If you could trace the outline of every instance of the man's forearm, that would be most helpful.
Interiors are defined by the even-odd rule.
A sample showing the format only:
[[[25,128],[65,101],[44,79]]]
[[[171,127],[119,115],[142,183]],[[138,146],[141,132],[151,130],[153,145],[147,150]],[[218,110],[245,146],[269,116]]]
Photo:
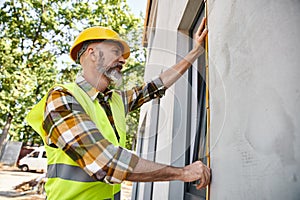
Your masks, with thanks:
[[[134,169],[132,173],[131,173],[127,176],[127,180],[131,181],[142,182],[167,181],[176,180],[181,180],[181,178],[183,174],[183,168],[179,168],[166,165],[157,163],[147,160],[140,158],[138,163]]]
[[[204,50],[202,47],[198,47],[193,49],[179,62],[170,68],[163,72],[160,76],[161,79],[165,87],[168,88],[182,76],[197,58],[202,54]]]

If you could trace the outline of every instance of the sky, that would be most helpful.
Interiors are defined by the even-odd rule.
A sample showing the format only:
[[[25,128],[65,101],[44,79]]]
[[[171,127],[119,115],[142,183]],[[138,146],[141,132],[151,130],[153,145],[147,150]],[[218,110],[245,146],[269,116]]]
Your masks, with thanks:
[[[138,17],[140,12],[141,12],[145,15],[146,8],[147,2],[147,0],[127,0],[127,2],[129,6],[135,15],[136,16]]]

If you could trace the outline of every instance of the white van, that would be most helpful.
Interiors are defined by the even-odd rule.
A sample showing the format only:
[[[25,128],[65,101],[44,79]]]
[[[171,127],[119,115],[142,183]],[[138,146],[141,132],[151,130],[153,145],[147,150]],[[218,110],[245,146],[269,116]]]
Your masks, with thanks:
[[[33,170],[45,172],[47,171],[47,160],[45,148],[42,146],[43,147],[38,147],[38,148],[19,160],[18,166],[22,171],[26,171]]]

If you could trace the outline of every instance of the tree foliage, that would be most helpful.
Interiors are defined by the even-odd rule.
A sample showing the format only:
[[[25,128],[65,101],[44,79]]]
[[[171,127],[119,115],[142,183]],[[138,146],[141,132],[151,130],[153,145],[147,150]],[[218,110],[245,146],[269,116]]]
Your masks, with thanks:
[[[37,134],[23,121],[26,115],[33,105],[37,103],[53,84],[57,82],[63,83],[73,81],[80,67],[72,63],[68,56],[70,46],[80,31],[87,27],[97,25],[109,27],[118,32],[125,40],[128,39],[132,51],[132,55],[125,67],[125,72],[124,83],[128,82],[136,84],[141,83],[143,74],[144,55],[144,51],[141,47],[140,42],[142,28],[141,19],[133,15],[125,0],[98,0],[90,1],[68,0],[63,1],[59,0],[8,0],[0,4],[1,8],[0,21],[0,102],[0,124],[1,130],[5,123],[8,115],[13,116],[12,124],[9,131],[10,137],[13,140],[35,143],[40,143],[41,141]],[[134,114],[129,117],[129,124],[133,123],[135,127],[138,120],[138,115]],[[127,72],[133,71],[134,76],[130,76]],[[131,127],[127,130],[133,130]]]

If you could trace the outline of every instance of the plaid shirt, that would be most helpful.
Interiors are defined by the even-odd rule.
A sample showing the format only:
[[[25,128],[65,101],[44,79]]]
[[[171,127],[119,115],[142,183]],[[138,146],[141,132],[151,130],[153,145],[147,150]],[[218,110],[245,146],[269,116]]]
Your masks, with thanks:
[[[48,135],[49,141],[59,147],[75,161],[83,169],[91,176],[99,180],[111,183],[119,183],[126,179],[128,173],[132,172],[138,161],[138,157],[120,146],[115,146],[105,139],[94,123],[86,113],[82,107],[70,93],[61,87],[56,87],[48,95],[45,112],[45,118],[43,127]],[[164,95],[165,89],[160,79],[158,78],[150,82],[126,91],[117,91],[122,98],[125,108],[126,114],[131,111],[138,108],[144,103],[154,98],[161,97]],[[103,107],[113,127],[115,127],[111,113],[110,108],[105,106],[105,102],[110,98],[112,91],[107,91],[104,93],[99,92],[80,75],[76,80],[76,84],[88,94],[92,101],[98,100]]]

